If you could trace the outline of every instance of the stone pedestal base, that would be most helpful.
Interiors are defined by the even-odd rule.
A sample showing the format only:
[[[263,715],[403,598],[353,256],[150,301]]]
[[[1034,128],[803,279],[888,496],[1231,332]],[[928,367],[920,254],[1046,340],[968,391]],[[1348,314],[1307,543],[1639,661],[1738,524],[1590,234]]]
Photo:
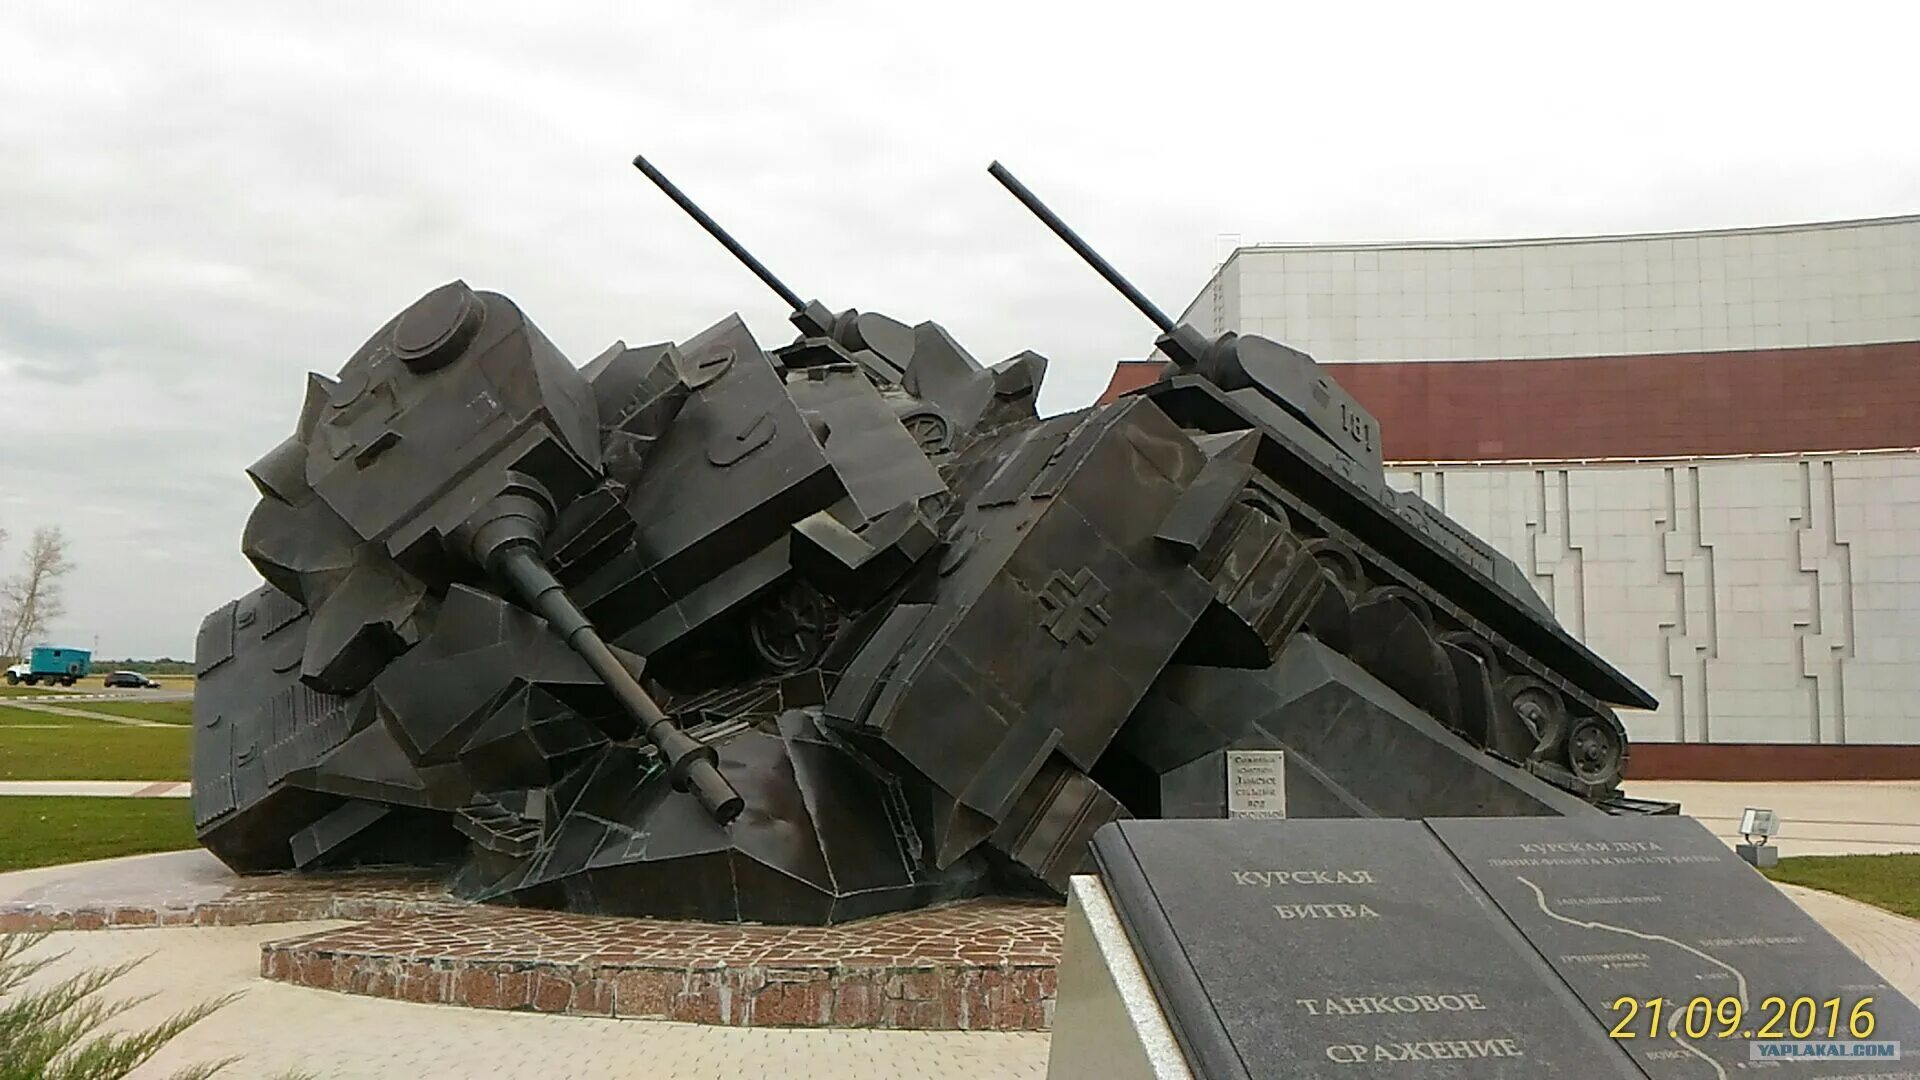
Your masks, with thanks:
[[[1103,1080],[1193,1080],[1139,961],[1098,876],[1080,875],[1071,878],[1064,949],[1060,967],[1059,992],[1049,1059],[1048,1080],[1097,1077]]]
[[[1053,904],[981,900],[827,927],[794,927],[655,921],[475,905],[422,917],[405,915],[265,944],[260,969],[265,978],[321,989],[416,1002],[591,1016],[641,1018],[724,1025],[1040,1032],[1052,1023],[1062,912]]]

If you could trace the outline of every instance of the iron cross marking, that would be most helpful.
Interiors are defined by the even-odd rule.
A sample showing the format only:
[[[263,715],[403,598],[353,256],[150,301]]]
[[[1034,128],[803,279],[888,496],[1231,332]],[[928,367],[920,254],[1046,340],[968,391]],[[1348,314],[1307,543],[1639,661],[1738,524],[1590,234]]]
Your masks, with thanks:
[[[1037,598],[1048,613],[1040,620],[1040,626],[1062,643],[1069,644],[1077,637],[1086,644],[1093,644],[1112,618],[1102,604],[1109,594],[1109,588],[1087,567],[1083,567],[1070,578],[1062,570],[1055,570]]]

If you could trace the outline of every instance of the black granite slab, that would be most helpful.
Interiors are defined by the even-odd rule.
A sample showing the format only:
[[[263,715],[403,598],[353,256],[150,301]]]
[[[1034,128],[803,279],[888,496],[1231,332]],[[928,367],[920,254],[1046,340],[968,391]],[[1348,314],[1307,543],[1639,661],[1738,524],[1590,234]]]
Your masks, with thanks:
[[[1100,831],[1093,844],[1099,871],[1195,1074],[1207,1078],[1330,1077],[1432,1077],[1589,1078],[1640,1075],[1543,961],[1419,821],[1374,819],[1265,821],[1123,820]]]
[[[1696,821],[1682,817],[1442,819],[1427,824],[1579,998],[1605,1031],[1627,1019],[1627,1007],[1612,1008],[1623,996],[1641,1003],[1626,1026],[1637,1037],[1617,1040],[1651,1078],[1718,1078],[1757,1069],[1778,1078],[1858,1076],[1920,1077],[1912,1065],[1894,1061],[1751,1061],[1748,1035],[1799,998],[1840,1001],[1837,1035],[1845,1040],[1849,1014],[1860,999],[1872,997],[1873,1040],[1899,1040],[1908,1053],[1920,1052],[1920,1010]],[[1703,1038],[1687,1038],[1683,1011],[1695,997],[1719,1001],[1729,996],[1741,1001],[1740,1020],[1725,1038],[1716,1022]],[[1651,997],[1664,999],[1658,1035],[1652,1035]],[[1827,1038],[1828,1011],[1822,1004],[1816,1020],[1817,1038]],[[1768,1008],[1765,1000],[1777,995],[1783,1004]],[[1790,1019],[1775,1028],[1792,1035]]]

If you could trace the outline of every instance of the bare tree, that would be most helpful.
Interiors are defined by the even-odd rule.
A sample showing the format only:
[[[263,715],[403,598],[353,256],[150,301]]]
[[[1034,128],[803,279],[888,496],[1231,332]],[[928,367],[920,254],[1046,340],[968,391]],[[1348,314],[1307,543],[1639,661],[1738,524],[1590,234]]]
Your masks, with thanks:
[[[73,568],[66,554],[66,539],[59,527],[43,527],[35,530],[25,552],[20,572],[0,583],[0,657],[17,660],[64,610],[59,579]]]

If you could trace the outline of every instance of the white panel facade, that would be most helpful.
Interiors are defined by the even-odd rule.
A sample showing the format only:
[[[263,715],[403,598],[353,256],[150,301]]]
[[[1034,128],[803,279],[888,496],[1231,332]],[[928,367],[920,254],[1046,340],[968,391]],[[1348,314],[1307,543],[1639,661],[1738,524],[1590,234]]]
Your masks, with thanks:
[[[1394,486],[1417,491],[1519,563],[1569,630],[1661,699],[1658,712],[1621,714],[1636,740],[1815,743],[1920,743],[1920,452],[1896,452],[1606,464],[1486,464],[1391,471]]]
[[[1239,317],[1241,253],[1237,252],[1227,262],[1217,268],[1207,284],[1179,318],[1179,322],[1193,326],[1211,338],[1230,329],[1237,330]]]
[[[1920,216],[1792,227],[1562,240],[1360,245],[1264,245],[1240,248],[1216,273],[1182,319],[1209,333],[1231,330],[1264,334],[1327,361],[1550,358],[1871,343],[1920,340]]]

